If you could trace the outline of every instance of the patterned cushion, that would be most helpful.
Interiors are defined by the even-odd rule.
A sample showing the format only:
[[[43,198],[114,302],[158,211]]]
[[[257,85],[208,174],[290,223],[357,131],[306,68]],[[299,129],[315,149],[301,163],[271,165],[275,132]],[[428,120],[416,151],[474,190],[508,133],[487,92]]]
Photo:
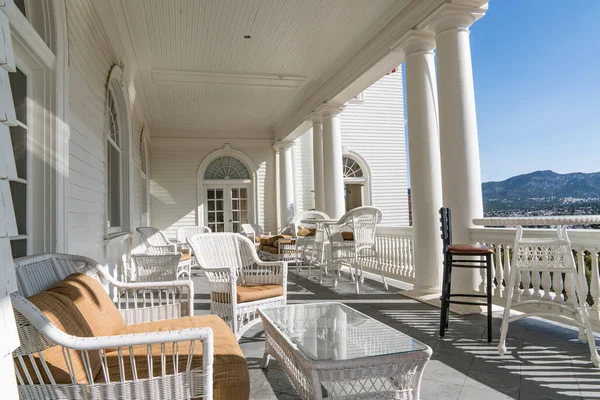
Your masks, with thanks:
[[[92,331],[80,312],[67,297],[55,292],[47,291],[35,295],[28,298],[49,320],[55,327],[68,334],[81,337],[93,337]],[[62,350],[62,346],[54,345],[41,352],[42,356],[46,362],[51,373],[57,384],[72,384],[68,368]],[[73,369],[77,383],[85,384],[89,383],[85,370],[81,354],[74,350],[69,350]],[[92,369],[92,374],[95,375],[101,368],[98,352],[88,352]],[[25,358],[25,364],[34,383],[40,384],[29,359]],[[44,371],[39,356],[33,356],[40,371]],[[15,363],[23,377],[23,370],[19,361],[15,359]],[[42,372],[42,377],[45,383],[50,383],[46,374]]]
[[[283,294],[283,288],[281,285],[271,284],[266,284],[262,285],[238,285],[236,289],[237,293],[237,302],[240,303],[255,301],[284,295]]]
[[[130,325],[124,327],[118,334],[151,333],[202,327],[212,328],[214,337],[213,394],[215,400],[248,400],[249,396],[250,384],[247,363],[235,336],[228,325],[220,317],[213,315],[188,317]],[[134,346],[134,352],[138,379],[148,378],[147,346]],[[109,375],[112,381],[120,380],[118,353],[115,351],[107,355],[109,367]],[[190,347],[189,343],[179,343],[178,349],[179,353],[178,367],[180,371],[185,370]],[[194,344],[191,366],[192,369],[202,368],[202,347],[199,342]],[[161,375],[160,344],[152,345],[154,376]],[[127,379],[132,379],[132,370],[130,354],[126,349],[123,353],[125,375]],[[166,374],[173,373],[173,357],[168,356],[173,354],[173,346],[166,345]],[[101,370],[96,377],[97,381],[104,381],[104,375]]]
[[[65,296],[71,300],[74,306],[80,313],[87,322],[93,336],[108,336],[117,334],[125,325],[122,316],[100,283],[92,277],[81,273],[75,273],[68,276],[63,280],[53,286],[48,290]]]

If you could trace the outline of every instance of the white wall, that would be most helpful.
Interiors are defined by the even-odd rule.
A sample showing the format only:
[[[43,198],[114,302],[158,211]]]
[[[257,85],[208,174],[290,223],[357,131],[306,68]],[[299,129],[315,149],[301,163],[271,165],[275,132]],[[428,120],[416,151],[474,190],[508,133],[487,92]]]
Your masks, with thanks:
[[[174,237],[176,228],[181,226],[203,224],[204,216],[200,216],[200,221],[196,220],[198,202],[197,197],[198,186],[197,181],[198,168],[205,157],[215,151],[222,149],[225,144],[230,143],[232,149],[240,151],[250,158],[256,170],[258,192],[256,193],[258,214],[255,222],[265,227],[265,231],[275,231],[277,215],[275,189],[275,155],[269,139],[205,139],[153,137],[151,149],[152,170],[151,183],[152,226],[165,231],[169,237]]]
[[[406,155],[404,107],[402,74],[400,68],[397,72],[386,75],[372,85],[363,92],[363,103],[349,102],[341,115],[342,145],[349,150],[357,152],[366,160],[371,171],[371,183],[372,205],[380,208],[383,213],[383,224],[392,225],[408,226],[407,166]]]
[[[105,106],[108,77],[113,66],[123,64],[125,72],[133,70],[135,66],[127,65],[128,55],[116,50],[117,46],[111,42],[91,0],[67,0],[68,20],[70,92],[69,113],[70,132],[69,155],[69,211],[67,228],[69,237],[68,252],[85,255],[101,262],[126,250],[118,242],[116,249],[105,249],[104,235],[106,190],[105,185],[105,148],[106,116]],[[132,232],[140,224],[141,202],[140,152],[140,142],[142,127],[149,124],[144,122],[142,105],[135,97],[135,89],[131,83],[132,79],[126,72],[124,83],[129,93],[133,160],[130,166],[132,170],[132,196],[130,215]]]

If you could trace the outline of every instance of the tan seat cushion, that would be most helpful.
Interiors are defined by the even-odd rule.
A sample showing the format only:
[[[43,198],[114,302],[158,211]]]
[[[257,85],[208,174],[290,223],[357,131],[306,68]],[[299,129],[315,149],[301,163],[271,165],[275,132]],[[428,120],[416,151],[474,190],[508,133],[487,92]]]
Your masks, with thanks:
[[[86,321],[92,333],[92,336],[108,336],[117,334],[125,325],[122,316],[100,283],[92,277],[81,273],[75,273],[70,275],[50,288],[49,291],[61,294],[70,299]]]
[[[262,285],[237,285],[236,289],[237,295],[236,294],[237,303],[251,302],[284,295],[283,294],[283,288],[281,285],[273,284],[266,284]],[[223,303],[230,303],[230,297],[229,293],[212,292],[211,297],[212,301]]]
[[[278,254],[278,248],[273,246],[263,245],[261,245],[259,249],[262,251],[273,254]]]
[[[284,295],[283,294],[283,289],[282,285],[272,284],[266,284],[262,285],[238,285],[236,289],[237,293],[237,302],[240,303],[255,301]]]
[[[55,292],[47,291],[28,298],[49,320],[55,327],[68,334],[81,337],[88,337],[93,336],[88,324],[79,311],[67,297]],[[41,353],[49,369],[57,384],[72,384],[61,346],[56,345],[46,349]],[[73,369],[78,384],[89,384],[81,354],[74,350],[69,350]],[[95,375],[101,368],[98,352],[89,352],[92,374]],[[34,383],[40,384],[29,359],[25,358],[25,364]],[[40,371],[44,371],[38,356],[33,356]],[[23,370],[19,362],[15,358],[15,364],[23,376]],[[42,372],[42,378],[45,383],[51,383],[46,374]]]
[[[254,239],[255,243],[260,243],[261,241],[261,237],[259,236],[255,236]]]
[[[264,236],[260,238],[260,244],[264,246],[268,245],[268,241],[269,237],[264,237]]]
[[[354,239],[354,237],[353,232],[345,231],[347,232],[341,232],[341,237],[342,235],[343,240],[348,241],[353,241]]]
[[[228,325],[220,317],[213,315],[205,315],[150,322],[125,326],[118,334],[151,333],[202,327],[208,327],[213,330],[214,344],[213,387],[215,400],[249,400],[250,383],[247,363],[236,338]],[[138,379],[148,378],[147,346],[134,346],[134,354]],[[120,380],[118,353],[115,351],[107,355],[111,381]],[[190,343],[179,343],[178,349],[179,357],[178,365],[179,371],[185,371],[187,364],[187,356],[190,352]],[[161,372],[160,344],[152,345],[153,371],[153,376],[159,376]],[[197,341],[193,348],[193,356],[190,369],[202,368],[202,346]],[[132,379],[131,353],[124,349],[123,354],[125,374],[127,379]],[[172,374],[174,365],[173,357],[166,356],[166,374]],[[173,346],[166,345],[166,355],[173,355]],[[97,381],[104,381],[104,375],[101,370],[97,375]]]
[[[189,260],[191,259],[192,255],[189,253],[182,253],[182,258],[181,256],[180,262],[190,261]]]
[[[297,233],[298,238],[299,237],[314,236],[316,235],[316,229],[304,228],[300,228]]]
[[[450,253],[465,254],[483,255],[488,254],[494,254],[494,249],[488,246],[482,245],[457,244],[448,246],[448,250]]]

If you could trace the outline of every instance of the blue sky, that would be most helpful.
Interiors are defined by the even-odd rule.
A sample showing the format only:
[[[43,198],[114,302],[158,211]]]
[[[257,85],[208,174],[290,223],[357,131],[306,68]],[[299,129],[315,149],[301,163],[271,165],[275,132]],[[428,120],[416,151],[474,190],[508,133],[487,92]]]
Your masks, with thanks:
[[[528,0],[491,0],[487,15],[471,27],[471,42],[478,122],[482,177],[483,181],[502,180],[511,176],[549,168],[559,173],[600,171],[600,1]]]

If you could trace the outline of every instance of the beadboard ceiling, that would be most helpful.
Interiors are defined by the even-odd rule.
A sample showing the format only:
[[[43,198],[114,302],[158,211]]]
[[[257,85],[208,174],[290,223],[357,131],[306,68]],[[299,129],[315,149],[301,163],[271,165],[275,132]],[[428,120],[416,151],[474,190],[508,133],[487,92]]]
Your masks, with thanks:
[[[315,89],[315,83],[350,61],[353,55],[397,15],[406,11],[407,5],[414,0],[141,0],[115,0],[116,11],[125,15],[126,32],[133,47],[153,124],[163,137],[168,128],[205,131],[230,126],[243,130],[245,126],[271,133],[292,106]]]

